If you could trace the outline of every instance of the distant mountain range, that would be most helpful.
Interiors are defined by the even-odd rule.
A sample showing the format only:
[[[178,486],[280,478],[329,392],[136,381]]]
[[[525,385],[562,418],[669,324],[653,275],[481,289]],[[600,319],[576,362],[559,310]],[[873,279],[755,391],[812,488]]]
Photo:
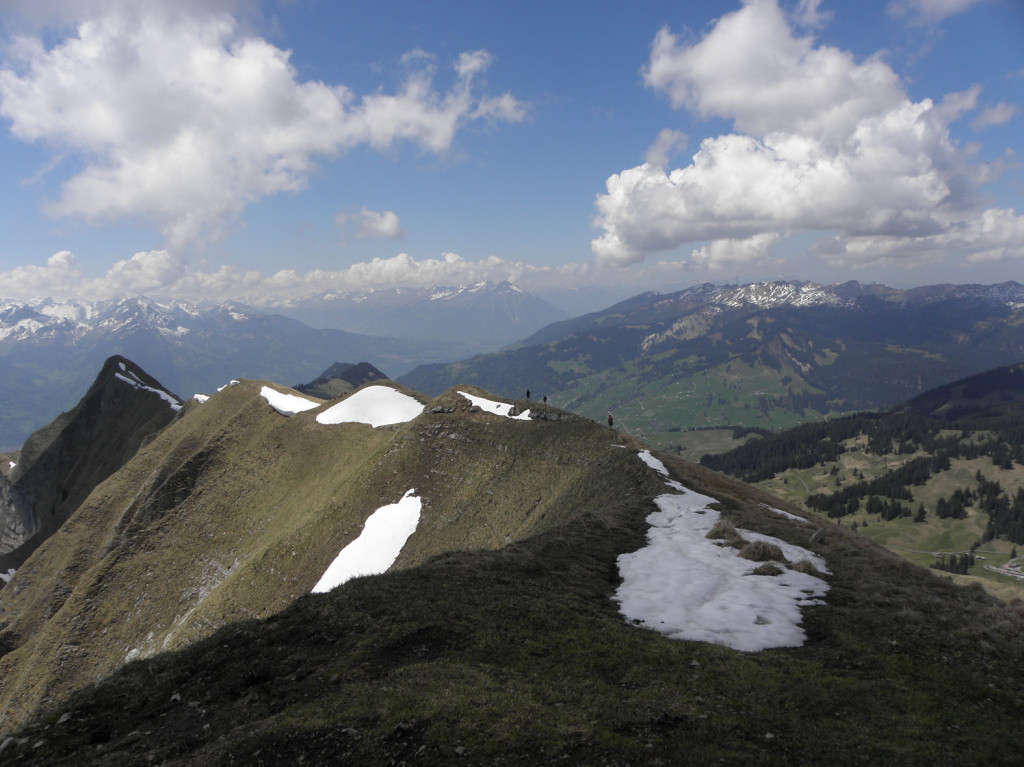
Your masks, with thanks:
[[[531,390],[560,406],[600,419],[609,410],[620,422],[658,444],[668,441],[673,430],[697,426],[732,425],[778,429],[831,414],[889,406],[933,387],[979,371],[1019,361],[1024,355],[1024,287],[1012,281],[996,285],[941,285],[905,290],[853,282],[829,286],[798,282],[779,282],[736,286],[703,285],[670,294],[645,293],[598,312],[552,324],[511,348],[454,363],[420,366],[397,380],[425,392],[439,391],[458,382],[472,383],[507,396]]]
[[[340,328],[354,333],[429,341],[445,340],[462,344],[466,354],[495,349],[523,338],[551,323],[566,318],[564,313],[539,297],[525,292],[508,282],[481,282],[471,285],[449,287],[376,289],[325,292],[309,298],[280,304],[275,310],[315,327]]]
[[[0,303],[0,448],[14,447],[57,412],[70,408],[87,388],[92,371],[113,353],[135,360],[170,389],[185,396],[215,388],[233,376],[309,382],[333,360],[365,360],[388,376],[431,394],[465,381],[508,396],[548,396],[555,404],[603,421],[606,411],[654,444],[669,444],[673,430],[694,426],[733,425],[778,429],[831,414],[889,405],[954,379],[1019,360],[1024,352],[1024,289],[1018,284],[933,286],[904,291],[878,285],[778,282],[735,286],[703,285],[670,294],[645,293],[593,314],[551,323],[526,335],[558,314],[551,306],[505,283],[443,288],[327,294],[290,308],[354,327],[405,334],[400,338],[362,335],[339,329],[316,330],[297,320],[230,303],[200,306],[138,298],[96,303],[46,300]],[[500,346],[519,335],[528,337],[500,351],[466,358],[470,350]]]
[[[477,326],[485,326],[495,310],[494,302],[477,317],[463,306],[461,334],[431,340],[369,336],[336,329],[313,329],[299,321],[276,314],[268,314],[236,303],[194,305],[178,301],[162,302],[141,297],[100,302],[36,300],[0,303],[0,427],[0,449],[16,447],[34,430],[61,411],[72,407],[88,386],[94,372],[109,355],[120,354],[134,360],[183,397],[210,390],[237,376],[290,381],[310,380],[335,359],[367,359],[394,376],[422,362],[453,359],[480,346],[467,345],[463,338]],[[419,308],[440,310],[447,305],[441,301]],[[375,311],[384,314],[391,310],[383,305]]]

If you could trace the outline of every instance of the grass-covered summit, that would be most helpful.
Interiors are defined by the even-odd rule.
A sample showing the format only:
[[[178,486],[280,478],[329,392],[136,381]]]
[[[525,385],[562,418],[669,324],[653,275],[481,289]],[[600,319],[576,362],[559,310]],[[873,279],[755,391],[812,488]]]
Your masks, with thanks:
[[[389,388],[423,405],[412,419],[381,426],[331,420],[327,411],[347,403],[347,414],[371,411],[361,392],[286,417],[269,403],[294,392],[262,382],[244,381],[187,410],[96,492],[0,593],[2,699],[12,739],[0,742],[0,763],[48,764],[617,764],[1014,763],[1023,750],[1022,616],[978,590],[958,588],[827,522],[795,519],[770,495],[679,459],[654,454],[586,419],[527,401],[501,402],[482,390],[458,386],[431,400],[388,383]],[[418,524],[387,573],[352,579],[324,595],[308,593],[341,550],[358,537],[373,513],[412,491],[422,502]],[[754,598],[761,585],[792,589],[800,638],[786,646],[749,652],[719,640],[731,627],[699,612],[714,603],[724,583],[736,595],[721,612],[737,611],[756,630],[780,618]],[[663,613],[625,611],[626,562],[660,541],[675,567],[641,589],[662,606],[698,605]],[[698,642],[690,629],[711,627]],[[711,576],[726,561],[732,574]]]

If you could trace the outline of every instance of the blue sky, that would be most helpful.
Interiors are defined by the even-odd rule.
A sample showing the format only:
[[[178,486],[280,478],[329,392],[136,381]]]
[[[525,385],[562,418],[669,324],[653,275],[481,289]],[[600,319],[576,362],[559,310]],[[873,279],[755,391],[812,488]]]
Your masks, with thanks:
[[[600,285],[627,293],[714,281],[796,278],[827,282],[853,279],[903,285],[1024,279],[1024,6],[1019,0],[791,0],[663,2],[328,2],[320,0],[41,1],[3,0],[0,4],[0,297],[104,297],[142,293],[190,299],[231,298],[269,306],[321,290],[510,279],[532,290]]]

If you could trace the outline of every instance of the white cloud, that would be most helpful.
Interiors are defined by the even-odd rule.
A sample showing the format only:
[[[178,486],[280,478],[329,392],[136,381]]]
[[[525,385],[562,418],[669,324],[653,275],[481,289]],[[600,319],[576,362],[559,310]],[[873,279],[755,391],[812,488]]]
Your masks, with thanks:
[[[74,255],[68,251],[61,251],[49,257],[46,266],[25,265],[0,274],[0,296],[8,298],[23,298],[55,296],[62,298],[72,296],[83,282],[83,276],[79,269]]]
[[[110,296],[146,294],[176,281],[181,274],[183,263],[165,249],[135,253],[131,258],[116,262],[108,271],[103,281],[103,292]]]
[[[220,266],[212,272],[187,264],[165,249],[139,253],[116,263],[102,277],[86,278],[79,269],[74,256],[66,250],[51,256],[46,266],[22,266],[0,274],[0,299],[26,299],[43,295],[58,299],[76,298],[93,300],[142,294],[193,301],[210,300],[238,300],[260,307],[284,306],[290,301],[332,290],[353,290],[390,287],[425,287],[463,285],[486,281],[498,282],[507,280],[527,289],[557,286],[581,286],[596,274],[591,264],[568,264],[556,267],[538,266],[491,256],[473,262],[453,253],[445,253],[439,258],[416,259],[404,252],[390,258],[378,258],[335,271],[318,269],[303,273],[284,268],[268,276],[256,270],[240,270],[230,266]]]
[[[401,227],[398,215],[392,210],[373,211],[363,206],[358,214],[353,215],[342,213],[337,215],[335,220],[339,228],[345,228],[351,221],[357,225],[356,237],[362,239],[374,238],[391,239],[405,239],[407,232]]]
[[[22,266],[6,272],[0,272],[0,297],[19,299],[35,297],[104,299],[112,297],[138,295],[160,290],[179,281],[183,273],[183,263],[165,250],[138,252],[130,258],[116,262],[102,278],[87,279],[80,270],[74,255],[68,251],[61,251],[51,256],[44,267],[32,265]]]
[[[462,54],[454,66],[454,82],[448,90],[437,90],[430,57],[410,57],[405,81],[395,93],[375,92],[360,97],[343,85],[299,80],[288,53],[257,37],[243,35],[234,17],[223,11],[200,11],[198,2],[169,8],[160,3],[89,5],[98,14],[79,21],[72,34],[48,48],[38,34],[20,37],[10,50],[10,60],[0,71],[0,111],[17,139],[80,155],[85,166],[65,182],[49,213],[97,222],[126,217],[156,222],[173,247],[199,237],[215,236],[252,201],[273,193],[301,189],[318,161],[361,144],[382,150],[404,141],[432,154],[448,152],[459,129],[472,120],[513,122],[525,118],[526,106],[509,95],[479,97],[476,81],[492,60],[485,50]]]
[[[699,41],[688,46],[665,28],[657,32],[644,76],[646,84],[667,96],[673,105],[704,117],[731,119],[736,132],[704,139],[689,165],[671,171],[651,162],[613,174],[606,182],[607,193],[597,197],[595,224],[605,231],[591,243],[599,266],[639,264],[647,255],[710,240],[710,244],[692,252],[693,263],[707,266],[761,260],[777,240],[797,231],[837,231],[843,243],[870,239],[872,254],[888,242],[893,254],[911,258],[916,251],[897,248],[895,243],[931,238],[968,224],[976,214],[973,190],[993,173],[972,165],[949,137],[949,123],[975,107],[980,88],[948,95],[940,101],[910,102],[897,75],[877,56],[858,63],[850,53],[795,35],[775,0],[750,0],[743,8],[725,16]]]
[[[971,122],[971,127],[977,130],[982,130],[989,127],[1003,125],[1009,122],[1017,113],[1019,109],[1016,105],[1005,102],[1001,102],[985,109]]]
[[[967,263],[1002,262],[1024,258],[1024,217],[1009,209],[990,208],[971,218],[950,222],[940,233],[916,237],[856,236],[839,236],[819,243],[815,250],[833,265],[862,266],[896,263],[937,263],[952,256],[961,257]]]
[[[667,165],[669,157],[672,153],[685,149],[688,138],[684,132],[666,128],[661,130],[652,145],[648,149],[645,155],[645,161],[654,167],[663,168]]]
[[[813,135],[824,140],[841,140],[848,136],[865,114],[878,114],[901,103],[905,97],[896,74],[878,57],[857,64],[851,54],[830,46],[815,46],[812,37],[795,37],[775,0],[753,0],[738,11],[723,16],[701,41],[688,47],[665,27],[657,32],[644,78],[646,85],[668,96],[673,106],[685,108],[703,117],[719,117],[733,120],[737,131],[759,136],[779,132]]]
[[[743,240],[731,239],[714,240],[707,245],[692,252],[691,260],[694,265],[711,269],[720,269],[733,266],[754,263],[764,263],[771,248],[780,238],[777,233],[762,233]]]
[[[936,24],[951,16],[966,10],[981,0],[890,0],[887,11],[893,16],[907,19],[912,22],[930,25]]]
[[[803,27],[810,29],[816,29],[824,27],[833,18],[834,14],[832,11],[822,11],[820,7],[822,0],[800,0],[797,6],[794,10],[794,20]]]

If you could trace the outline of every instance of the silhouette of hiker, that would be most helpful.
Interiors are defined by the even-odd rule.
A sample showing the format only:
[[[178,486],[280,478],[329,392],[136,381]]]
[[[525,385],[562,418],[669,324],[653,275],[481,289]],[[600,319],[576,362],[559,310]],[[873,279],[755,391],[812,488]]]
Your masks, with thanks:
[[[543,399],[543,403],[546,404],[547,402],[547,397],[545,394],[542,399]]]
[[[526,391],[526,399],[529,400],[530,400],[530,391],[528,388]]]
[[[607,421],[609,428],[613,428],[613,425],[614,421],[612,415],[608,412]]]

